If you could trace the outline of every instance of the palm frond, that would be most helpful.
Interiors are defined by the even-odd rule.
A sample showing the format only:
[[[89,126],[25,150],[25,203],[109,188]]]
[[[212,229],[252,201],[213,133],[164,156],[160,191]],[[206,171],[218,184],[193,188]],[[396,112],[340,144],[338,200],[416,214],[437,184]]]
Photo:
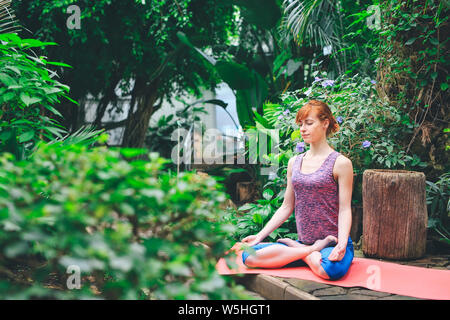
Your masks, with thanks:
[[[11,6],[12,0],[0,0],[0,33],[18,33],[21,29],[20,25],[19,25],[13,10],[12,11]]]
[[[335,5],[331,0],[284,0],[283,4],[284,10],[284,15],[282,21],[282,26],[291,32],[294,37],[294,41],[300,45],[307,40],[313,45],[320,47],[331,46],[334,48],[341,48],[339,21],[339,17],[336,13],[337,11]]]
[[[67,134],[66,136],[54,140],[49,143],[50,144],[58,142],[62,142],[63,145],[81,144],[82,145],[89,146],[96,142],[99,135],[104,132],[104,129],[99,130],[95,130],[95,126],[91,125],[87,125],[81,127],[75,132],[71,134]]]

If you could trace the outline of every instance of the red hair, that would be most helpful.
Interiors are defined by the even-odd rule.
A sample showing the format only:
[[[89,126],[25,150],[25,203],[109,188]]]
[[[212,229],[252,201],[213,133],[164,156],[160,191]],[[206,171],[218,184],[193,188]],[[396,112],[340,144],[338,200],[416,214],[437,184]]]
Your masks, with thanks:
[[[310,100],[298,110],[295,120],[297,124],[304,119],[309,115],[311,111],[314,111],[317,117],[320,121],[329,120],[329,125],[327,129],[326,136],[329,137],[332,133],[336,133],[340,127],[333,115],[328,105],[322,101],[314,100]]]

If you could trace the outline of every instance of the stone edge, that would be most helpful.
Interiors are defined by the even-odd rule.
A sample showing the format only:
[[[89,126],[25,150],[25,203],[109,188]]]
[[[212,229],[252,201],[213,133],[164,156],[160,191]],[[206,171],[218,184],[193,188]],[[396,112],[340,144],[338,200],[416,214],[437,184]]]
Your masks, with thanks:
[[[249,290],[253,291],[257,293],[265,298],[269,300],[322,300],[312,295],[293,286],[286,282],[268,275],[260,274],[247,274],[238,278],[237,277],[237,281]]]

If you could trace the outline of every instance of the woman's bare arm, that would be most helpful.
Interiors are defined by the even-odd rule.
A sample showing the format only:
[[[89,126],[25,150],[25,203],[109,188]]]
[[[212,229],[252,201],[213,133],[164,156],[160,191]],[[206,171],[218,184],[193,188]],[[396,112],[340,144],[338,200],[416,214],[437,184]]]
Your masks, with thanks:
[[[242,241],[247,243],[251,246],[256,244],[260,242],[269,235],[287,220],[294,210],[295,198],[291,179],[292,175],[293,168],[293,164],[295,160],[295,157],[293,157],[288,161],[287,178],[287,185],[285,193],[283,202],[279,209],[277,210],[269,221],[261,231],[256,235],[250,236],[243,239]]]
[[[328,258],[331,261],[339,261],[344,257],[352,222],[351,203],[353,184],[353,168],[351,160],[345,157],[339,157],[336,162],[335,169],[338,176],[339,194],[339,204],[338,227],[338,243],[334,250],[330,254]]]

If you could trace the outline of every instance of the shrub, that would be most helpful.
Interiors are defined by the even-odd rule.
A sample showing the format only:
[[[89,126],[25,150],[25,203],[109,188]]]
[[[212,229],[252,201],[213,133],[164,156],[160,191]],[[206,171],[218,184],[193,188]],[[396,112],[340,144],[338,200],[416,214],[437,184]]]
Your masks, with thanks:
[[[426,181],[428,213],[428,227],[434,230],[439,236],[439,240],[450,245],[450,232],[448,231],[450,227],[450,173],[445,173],[440,176],[436,182]]]
[[[70,88],[54,80],[55,72],[46,68],[50,66],[69,66],[62,63],[47,61],[45,57],[37,57],[31,49],[38,50],[46,46],[56,44],[32,39],[22,39],[14,34],[0,34],[0,53],[1,57],[0,64],[0,151],[6,151],[11,153],[18,159],[26,158],[31,153],[37,142],[45,139],[51,140],[57,137],[61,138],[66,131],[57,121],[46,116],[45,113],[62,116],[53,106],[63,98],[75,102],[66,95]]]
[[[154,153],[150,153],[150,161],[139,160],[133,161],[127,160],[146,151],[138,149],[108,149],[103,146],[91,148],[79,145],[62,146],[60,142],[52,144],[41,143],[28,161],[15,162],[9,153],[0,154],[0,267],[0,298],[48,298],[165,299],[229,299],[242,297],[241,289],[215,271],[215,263],[232,244],[225,237],[233,231],[233,227],[222,220],[223,212],[218,205],[225,200],[225,194],[213,178],[200,176],[192,172],[184,172],[175,177],[163,171],[166,160]],[[66,290],[69,266],[77,266],[81,272],[81,289]]]

